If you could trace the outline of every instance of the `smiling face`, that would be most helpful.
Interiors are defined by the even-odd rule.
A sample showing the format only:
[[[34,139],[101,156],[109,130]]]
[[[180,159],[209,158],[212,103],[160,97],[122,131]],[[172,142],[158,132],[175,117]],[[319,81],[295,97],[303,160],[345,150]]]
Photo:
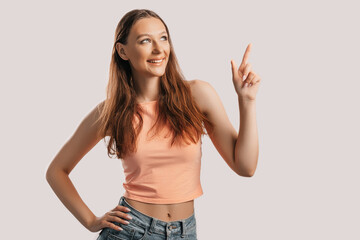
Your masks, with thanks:
[[[134,75],[138,77],[159,77],[164,75],[170,52],[170,46],[166,29],[162,21],[156,18],[151,17],[149,18],[143,18],[137,21],[132,27],[129,34],[126,46],[118,42],[116,46],[118,52],[122,59],[128,60],[132,69]],[[149,60],[162,60],[159,62],[152,62]]]

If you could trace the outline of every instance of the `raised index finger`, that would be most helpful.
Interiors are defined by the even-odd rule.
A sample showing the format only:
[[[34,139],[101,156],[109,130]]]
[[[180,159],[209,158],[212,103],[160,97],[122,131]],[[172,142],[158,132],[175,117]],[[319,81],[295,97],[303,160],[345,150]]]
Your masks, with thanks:
[[[244,54],[241,65],[243,65],[243,66],[247,64],[249,57],[252,44],[251,42],[250,45],[249,43]]]

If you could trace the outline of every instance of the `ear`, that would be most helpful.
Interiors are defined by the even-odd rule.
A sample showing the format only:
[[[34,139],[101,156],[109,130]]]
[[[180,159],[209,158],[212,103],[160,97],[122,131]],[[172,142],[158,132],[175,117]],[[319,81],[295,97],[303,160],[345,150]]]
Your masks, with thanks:
[[[123,60],[127,60],[129,59],[126,54],[125,51],[124,45],[120,43],[117,43],[116,46],[116,50],[119,55]]]

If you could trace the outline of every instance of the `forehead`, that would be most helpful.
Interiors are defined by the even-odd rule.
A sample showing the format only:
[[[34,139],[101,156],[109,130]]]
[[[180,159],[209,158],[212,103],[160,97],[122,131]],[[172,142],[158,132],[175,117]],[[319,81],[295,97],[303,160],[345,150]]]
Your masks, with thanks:
[[[166,29],[162,21],[156,18],[150,17],[152,18],[143,18],[137,21],[133,26],[129,34],[134,36],[132,37],[136,37],[141,34],[146,34],[157,35],[164,31],[166,31]]]

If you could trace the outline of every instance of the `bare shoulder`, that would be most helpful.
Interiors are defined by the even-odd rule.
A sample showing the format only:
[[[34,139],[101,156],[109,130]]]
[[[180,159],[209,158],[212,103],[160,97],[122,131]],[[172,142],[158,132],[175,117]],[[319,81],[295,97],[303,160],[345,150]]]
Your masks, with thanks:
[[[103,137],[99,130],[100,125],[98,120],[101,108],[103,107],[103,102],[101,102],[91,109],[91,110],[82,120],[78,126],[75,131],[62,147],[53,160],[50,165],[47,176],[51,174],[52,170],[60,169],[69,174],[72,170],[78,163]]]
[[[197,79],[193,79],[195,80],[190,80],[188,81],[190,86],[193,98],[199,107],[202,112],[206,115],[208,114],[209,110],[209,100],[214,97],[216,96],[215,90],[210,83],[207,82],[203,80]]]
[[[98,125],[98,129],[100,128],[99,124],[100,122],[98,121],[101,113],[103,110],[105,104],[105,100],[101,101],[96,107],[97,111],[95,111],[93,112],[94,116],[94,118],[96,122]],[[111,136],[110,128],[109,130],[108,128],[106,135],[104,136]]]

